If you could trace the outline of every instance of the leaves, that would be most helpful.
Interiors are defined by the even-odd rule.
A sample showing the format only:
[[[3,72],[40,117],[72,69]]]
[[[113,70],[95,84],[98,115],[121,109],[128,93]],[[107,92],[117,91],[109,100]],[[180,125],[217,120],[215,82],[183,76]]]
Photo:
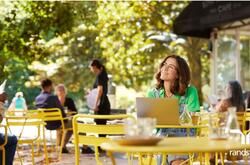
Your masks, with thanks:
[[[171,33],[172,29],[173,21],[179,13],[185,6],[188,2],[160,2],[154,1],[150,2],[142,1],[97,2],[85,1],[74,2],[66,1],[1,1],[0,11],[2,11],[0,21],[0,52],[1,58],[0,62],[1,76],[2,79],[7,77],[13,81],[17,80],[17,82],[13,82],[10,92],[14,93],[18,88],[33,93],[28,88],[38,87],[40,79],[44,77],[51,77],[55,83],[64,83],[69,89],[69,93],[79,98],[82,97],[84,88],[90,88],[93,82],[94,76],[90,72],[88,68],[89,61],[94,58],[100,58],[105,65],[109,74],[113,74],[113,79],[116,84],[121,84],[139,91],[143,85],[148,85],[152,80],[160,59],[164,58],[168,53],[187,54],[184,50],[189,48],[190,44],[183,47],[178,46],[178,38]]]

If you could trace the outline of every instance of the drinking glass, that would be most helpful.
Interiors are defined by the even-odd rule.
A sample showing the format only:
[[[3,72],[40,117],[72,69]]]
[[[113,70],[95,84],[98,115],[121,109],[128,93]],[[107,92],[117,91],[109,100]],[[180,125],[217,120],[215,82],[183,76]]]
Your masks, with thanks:
[[[145,137],[154,135],[153,134],[153,130],[155,129],[156,123],[156,119],[154,118],[138,118],[136,121],[131,119],[127,119],[125,122],[125,128],[126,136],[140,136]]]
[[[198,125],[199,123],[200,118],[200,114],[197,112],[193,113],[191,113],[192,123],[194,125]]]
[[[210,113],[209,116],[209,138],[214,139],[226,139],[228,138],[228,134],[226,130],[226,128],[228,117],[228,112],[219,112],[215,113]]]

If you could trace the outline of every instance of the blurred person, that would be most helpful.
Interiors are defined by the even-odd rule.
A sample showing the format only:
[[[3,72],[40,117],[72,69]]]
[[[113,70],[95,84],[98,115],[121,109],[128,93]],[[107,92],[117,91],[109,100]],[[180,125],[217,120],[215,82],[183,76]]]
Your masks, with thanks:
[[[11,103],[8,109],[8,111],[27,111],[27,107],[26,102],[23,96],[23,92],[18,92],[14,95],[16,96],[13,98]],[[20,112],[15,112],[15,115],[21,115],[24,113]]]
[[[242,90],[241,86],[239,82],[235,80],[231,80],[233,81],[229,81],[226,86],[222,96],[223,97],[217,105],[215,110],[219,112],[227,112],[229,107],[236,107],[236,112],[245,112],[245,104]],[[244,158],[240,155],[234,156],[228,153],[226,159],[230,161],[242,160],[240,159]],[[249,122],[247,120],[246,124],[247,130],[249,126]],[[209,161],[212,162],[214,161],[214,158],[213,158]],[[240,123],[240,128],[242,131],[242,126]]]
[[[92,60],[89,66],[90,70],[97,76],[93,85],[93,89],[96,88],[97,88],[98,93],[95,101],[95,105],[93,109],[94,113],[98,115],[109,115],[111,111],[110,103],[108,97],[107,98],[108,88],[108,76],[106,70],[104,66],[99,60],[96,59]],[[95,119],[96,124],[103,125],[104,125],[107,123],[107,119]],[[104,137],[107,135],[103,134],[99,134],[99,137]],[[98,148],[99,152],[104,152],[99,146]]]
[[[73,100],[73,99],[67,96],[67,90],[65,86],[63,85],[65,84],[60,84],[56,86],[55,91],[56,94],[61,104],[64,108],[68,110],[68,112],[74,112],[76,115],[77,111],[74,101]],[[71,137],[73,133],[73,131],[67,131],[66,136],[65,134],[64,144],[66,144],[68,142]],[[82,153],[94,153],[94,151],[90,148],[84,145],[83,144]],[[72,120],[70,119],[67,121],[72,123]],[[60,135],[61,137],[63,136],[61,135]]]
[[[53,88],[53,84],[51,80],[49,79],[45,79],[41,81],[41,85],[42,89],[41,93],[37,96],[35,100],[35,104],[37,109],[42,108],[57,108],[61,110],[62,116],[64,118],[66,117],[66,113],[64,112],[64,108],[61,104],[57,96],[56,96],[52,94]],[[69,153],[69,152],[66,147],[67,141],[66,137],[65,135],[65,139],[61,139],[62,137],[61,121],[59,120],[55,120],[57,121],[47,121],[45,127],[49,130],[56,130],[57,134],[57,145],[60,146],[62,142],[63,144],[62,153]],[[64,120],[65,128],[72,128],[72,122],[68,121],[69,120]],[[67,134],[72,134],[72,132],[71,131],[67,131]]]
[[[238,81],[234,80],[228,82],[225,88],[224,96],[216,106],[216,110],[219,111],[223,112],[227,111],[227,108],[230,107],[236,107],[236,111],[239,112],[244,112],[245,110],[245,106],[242,89],[240,83]]]
[[[5,164],[8,165],[12,165],[13,163],[14,158],[17,145],[18,141],[16,136],[14,135],[5,135],[4,133],[0,132],[0,144],[3,144],[5,139],[5,136],[9,136],[7,138],[7,144],[4,146],[5,150]],[[0,96],[0,120],[2,123],[4,110],[3,105],[4,103],[7,98],[7,94],[5,93],[1,93]],[[2,164],[2,151],[0,151],[0,164]]]
[[[158,70],[155,76],[157,83],[155,88],[149,90],[147,96],[151,98],[177,98],[179,101],[179,106],[180,108],[179,111],[181,115],[181,104],[185,104],[188,111],[191,112],[200,112],[200,106],[199,102],[197,89],[192,85],[190,85],[191,76],[189,67],[186,61],[182,57],[175,55],[171,55],[164,58],[160,65]],[[157,132],[163,136],[171,136],[180,137],[187,136],[187,132],[186,129],[164,128],[166,129],[161,129]],[[168,155],[168,164],[175,165],[180,164],[187,159],[188,159],[188,155]],[[190,129],[191,136],[195,136],[195,129]]]
[[[109,115],[111,110],[110,108],[110,104],[109,100],[107,96],[108,90],[108,78],[106,70],[104,66],[99,60],[96,59],[92,60],[89,67],[90,67],[91,72],[92,72],[97,76],[93,85],[93,89],[96,88],[97,88],[98,92],[97,97],[95,102],[95,106],[93,109],[94,113],[100,115]],[[107,121],[106,119],[95,119],[96,124],[98,124],[105,125]],[[99,106],[98,104],[99,102]]]

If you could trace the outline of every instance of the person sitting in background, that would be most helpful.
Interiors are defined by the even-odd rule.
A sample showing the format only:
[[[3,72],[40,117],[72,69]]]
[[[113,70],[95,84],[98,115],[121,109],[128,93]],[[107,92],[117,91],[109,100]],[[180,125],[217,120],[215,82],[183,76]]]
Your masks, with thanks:
[[[229,81],[227,85],[226,84],[225,94],[224,98],[216,105],[216,110],[222,112],[228,111],[227,110],[227,108],[232,106],[236,107],[236,111],[239,112],[244,112],[245,110],[245,105],[243,97],[242,89],[241,86],[238,81]]]
[[[246,112],[248,107],[249,109],[250,107],[250,91],[246,91],[243,93],[243,97],[245,102]]]
[[[74,112],[76,115],[77,111],[77,110],[74,102],[72,98],[68,97],[67,96],[67,90],[63,84],[60,84],[56,86],[55,91],[56,94],[62,106],[68,110],[68,112]],[[82,153],[94,153],[94,151],[90,148],[84,145],[83,144]],[[64,143],[68,142],[70,138],[71,137],[73,132],[72,131],[68,131],[68,132],[65,137],[65,141]],[[72,120],[67,121],[70,122],[72,122]]]
[[[6,135],[2,133],[0,133],[0,144],[3,144],[5,139],[5,136],[9,136],[7,138],[7,144],[4,146],[5,150],[5,164],[8,165],[12,165],[13,163],[14,158],[17,144],[18,142],[17,137],[14,135]],[[7,95],[6,93],[2,93],[1,95],[0,93],[0,122],[2,122],[4,110],[3,105],[6,99],[7,99]],[[0,164],[2,164],[2,149],[0,152]]]
[[[36,97],[35,102],[36,107],[37,109],[42,108],[57,108],[61,110],[62,116],[64,119],[66,116],[63,106],[61,104],[57,96],[53,95],[52,96],[53,85],[51,80],[49,79],[45,79],[41,81],[42,90],[40,94]],[[49,130],[56,130],[57,132],[57,144],[59,147],[62,141],[63,143],[62,153],[69,153],[69,152],[66,147],[66,145],[68,141],[66,141],[63,139],[61,139],[62,135],[61,122],[60,120],[55,120],[57,121],[47,121],[45,127]],[[64,120],[65,127],[68,128],[72,128],[72,123],[67,120]],[[67,134],[73,134],[69,132],[71,131],[67,131]]]
[[[18,92],[14,95],[16,96],[13,98],[11,103],[8,109],[8,111],[27,111],[27,107],[26,102],[23,96],[23,92]],[[15,112],[15,115],[22,115],[22,112]]]

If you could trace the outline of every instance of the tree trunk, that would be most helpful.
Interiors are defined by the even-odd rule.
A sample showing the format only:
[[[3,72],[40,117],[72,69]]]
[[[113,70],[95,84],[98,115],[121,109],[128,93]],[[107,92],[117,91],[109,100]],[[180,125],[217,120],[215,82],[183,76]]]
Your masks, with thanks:
[[[187,43],[185,44],[184,49],[186,50],[190,68],[191,70],[191,84],[192,84],[197,88],[199,97],[200,104],[202,105],[203,100],[202,99],[202,68],[201,59],[202,53],[201,55],[201,50],[205,43],[205,42],[206,41],[201,39],[188,37],[187,39]]]

